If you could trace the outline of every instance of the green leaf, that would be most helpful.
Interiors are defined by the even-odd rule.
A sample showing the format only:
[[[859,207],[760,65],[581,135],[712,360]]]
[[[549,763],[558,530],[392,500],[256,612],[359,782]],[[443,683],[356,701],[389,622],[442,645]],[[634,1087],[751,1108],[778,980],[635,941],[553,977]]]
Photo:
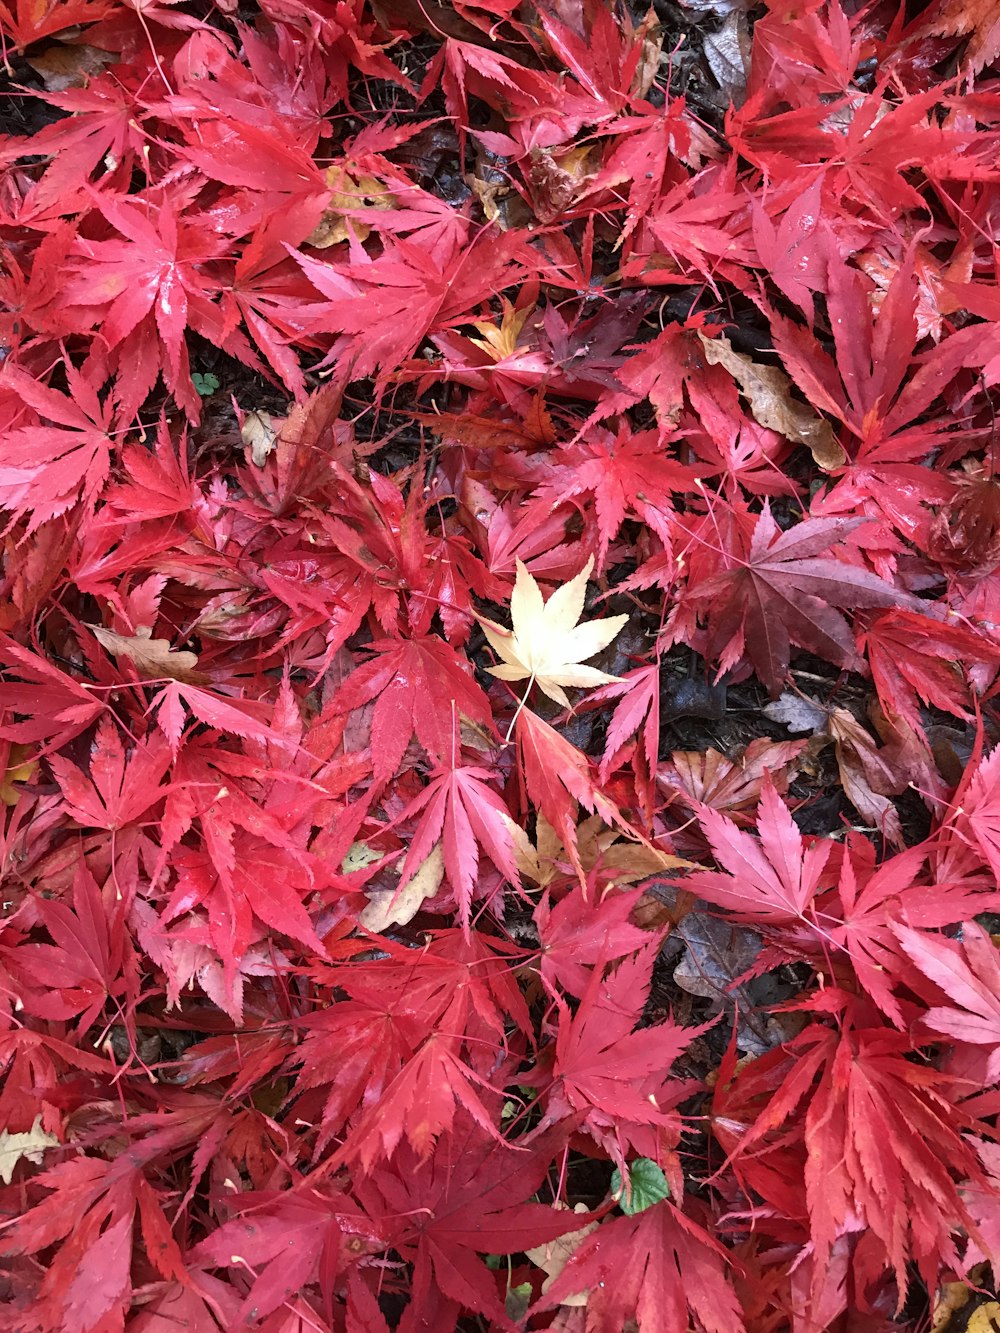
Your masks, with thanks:
[[[616,1168],[612,1177],[612,1193],[624,1213],[631,1215],[639,1213],[668,1198],[670,1194],[669,1185],[661,1168],[649,1158],[638,1158],[629,1165],[629,1188],[625,1191],[620,1171]]]
[[[214,373],[205,373],[193,372],[191,376],[194,387],[200,396],[207,397],[215,393],[220,388],[220,380]]]

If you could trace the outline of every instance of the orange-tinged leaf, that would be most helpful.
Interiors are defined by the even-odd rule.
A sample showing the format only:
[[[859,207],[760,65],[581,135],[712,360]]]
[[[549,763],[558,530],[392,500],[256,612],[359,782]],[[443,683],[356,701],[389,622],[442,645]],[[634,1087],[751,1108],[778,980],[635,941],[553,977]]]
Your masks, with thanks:
[[[993,0],[938,0],[929,13],[922,15],[918,27],[919,33],[968,39],[961,62],[965,71],[974,75],[1000,57],[1000,12]]]

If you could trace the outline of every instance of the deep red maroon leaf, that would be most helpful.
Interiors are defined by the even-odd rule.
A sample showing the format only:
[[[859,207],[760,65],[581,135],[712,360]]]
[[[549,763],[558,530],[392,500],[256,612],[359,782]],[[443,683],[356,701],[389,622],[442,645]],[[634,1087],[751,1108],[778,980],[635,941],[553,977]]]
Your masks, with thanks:
[[[754,529],[746,558],[734,563],[729,570],[695,586],[689,593],[698,606],[705,606],[710,634],[706,650],[712,659],[731,663],[744,652],[773,696],[778,694],[787,674],[792,643],[844,667],[857,666],[858,659],[849,624],[837,608],[906,606],[916,601],[865,569],[820,554],[845,538],[863,520],[807,519],[783,533],[776,525],[767,504]]]
[[[577,1214],[532,1201],[565,1137],[558,1128],[508,1144],[498,1143],[461,1114],[452,1133],[439,1144],[434,1154],[421,1162],[411,1151],[405,1154],[397,1171],[379,1168],[355,1190],[371,1217],[387,1225],[395,1248],[416,1260],[413,1300],[400,1327],[412,1333],[428,1325],[437,1310],[437,1321],[464,1308],[489,1316],[506,1333],[516,1328],[497,1296],[494,1282],[478,1254],[511,1254],[582,1228],[590,1219],[590,1213]],[[441,1312],[439,1292],[447,1299]]]

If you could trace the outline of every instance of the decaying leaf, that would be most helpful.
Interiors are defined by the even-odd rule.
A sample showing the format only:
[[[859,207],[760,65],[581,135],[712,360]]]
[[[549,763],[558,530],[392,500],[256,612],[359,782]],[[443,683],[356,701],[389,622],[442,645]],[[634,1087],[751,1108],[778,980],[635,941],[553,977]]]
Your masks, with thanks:
[[[735,107],[742,106],[746,96],[747,83],[750,75],[751,42],[745,13],[733,8],[727,15],[721,27],[715,33],[707,33],[703,40],[705,56],[713,75],[722,91]]]
[[[4,772],[0,776],[0,801],[9,806],[16,805],[20,797],[18,785],[30,781],[34,775],[38,766],[30,746],[10,745]]]
[[[754,809],[760,797],[763,783],[767,778],[779,793],[784,793],[798,770],[798,760],[805,748],[805,742],[772,742],[760,736],[730,758],[716,750],[672,752],[669,765],[661,765],[657,773],[657,785],[664,795],[676,793],[684,803],[695,808],[706,806],[726,813],[737,822],[747,818],[747,812]]]
[[[931,1333],[946,1333],[955,1315],[967,1306],[973,1294],[970,1288],[964,1282],[949,1282],[941,1285],[938,1290],[933,1308],[932,1317]]]
[[[829,711],[828,730],[834,742],[839,772],[845,793],[860,815],[882,834],[894,846],[902,846],[904,841],[898,812],[890,797],[898,794],[906,784],[906,779],[897,772],[879,749],[870,733],[846,709],[834,708]]]
[[[544,1296],[584,1239],[599,1227],[599,1221],[593,1221],[577,1231],[555,1239],[541,1246],[531,1248],[524,1253],[530,1261],[545,1271],[546,1277],[542,1284],[541,1291]],[[581,1307],[587,1305],[587,1293],[577,1293],[562,1297],[562,1306]],[[589,1212],[586,1205],[579,1202],[572,1210],[578,1214]]]
[[[522,562],[518,560],[515,586],[511,601],[512,632],[493,622],[479,618],[487,639],[505,665],[488,668],[494,676],[507,681],[529,680],[537,684],[546,695],[564,707],[570,707],[563,686],[587,687],[615,682],[618,678],[582,663],[609,645],[628,620],[628,615],[618,615],[601,620],[579,623],[583,611],[587,584],[594,562],[592,556],[579,574],[554,592],[546,602],[537,583]]]
[[[250,449],[252,464],[257,467],[263,467],[268,457],[277,445],[278,431],[270,413],[264,410],[254,410],[246,413],[241,424],[240,432],[243,443]]]
[[[589,144],[558,155],[546,149],[536,149],[532,152],[529,172],[535,215],[541,223],[551,222],[571,207],[580,195],[584,194],[595,178],[600,157]]]
[[[132,662],[141,676],[148,679],[167,678],[190,683],[203,679],[196,671],[199,655],[190,651],[173,649],[168,639],[152,639],[152,629],[147,626],[138,626],[134,636],[126,636],[97,625],[88,625],[95,637],[115,657]]]
[[[435,896],[440,888],[444,875],[444,859],[441,844],[438,843],[415,872],[400,889],[397,885],[368,890],[369,904],[360,912],[359,921],[366,929],[374,933],[381,933],[393,925],[405,925],[414,917],[426,900]]]
[[[633,884],[667,870],[685,868],[689,862],[644,843],[630,841],[605,824],[598,814],[581,821],[576,830],[577,851],[584,871],[589,878],[596,870],[599,884],[604,887]],[[543,813],[536,816],[535,846],[521,827],[509,821],[518,871],[539,888],[548,887],[558,876],[560,863],[567,865],[571,858]]]
[[[73,88],[83,87],[107,65],[115,61],[115,56],[110,52],[79,43],[67,44],[55,43],[44,50],[26,57],[26,62],[41,77],[47,91],[57,93]]]
[[[470,338],[471,342],[495,360],[500,361],[515,354],[520,336],[526,322],[532,313],[532,307],[528,306],[517,309],[505,298],[501,298],[501,316],[499,325],[487,320],[476,320],[471,323],[480,336]]]
[[[777,997],[773,980],[767,976],[736,982],[754,967],[762,947],[761,936],[747,927],[720,919],[697,907],[671,929],[667,947],[675,940],[683,942],[685,949],[672,974],[674,981],[684,992],[710,1000],[711,1013],[735,1013],[737,1046],[740,1051],[759,1055],[795,1035],[802,1025],[801,1016],[793,1014],[768,1014],[768,1007]]]
[[[902,846],[903,838],[898,813],[890,798],[900,792],[906,784],[908,777],[894,766],[888,753],[880,750],[875,740],[862,724],[846,709],[839,707],[824,707],[806,695],[786,691],[764,708],[765,715],[772,720],[784,723],[793,732],[811,732],[814,739],[808,743],[815,754],[833,741],[843,791],[860,815],[894,845]]]
[[[825,471],[832,471],[842,466],[846,460],[846,453],[835,437],[829,423],[808,406],[791,397],[791,381],[783,371],[775,366],[765,366],[734,350],[728,339],[722,336],[710,338],[700,333],[705,359],[711,365],[720,364],[733,376],[747,400],[754,417],[762,426],[776,431],[792,442],[809,449],[817,465]]]
[[[42,1129],[42,1123],[40,1115],[35,1120],[29,1132],[11,1133],[5,1129],[0,1132],[0,1178],[6,1186],[10,1184],[19,1161],[25,1159],[36,1165],[41,1164],[45,1150],[50,1147],[58,1146],[59,1140]]]
[[[784,724],[792,734],[810,733],[825,730],[828,719],[828,710],[808,695],[797,692],[783,691],[776,700],[769,702],[763,709],[764,715],[772,721]]]
[[[384,183],[350,165],[335,165],[328,168],[324,174],[330,193],[328,205],[320,222],[304,243],[315,249],[325,249],[348,240],[352,235],[359,241],[365,241],[373,229],[364,220],[364,215],[397,208],[396,199]]]
[[[1000,1301],[990,1300],[978,1305],[975,1310],[971,1313],[965,1326],[965,1333],[1000,1333]]]

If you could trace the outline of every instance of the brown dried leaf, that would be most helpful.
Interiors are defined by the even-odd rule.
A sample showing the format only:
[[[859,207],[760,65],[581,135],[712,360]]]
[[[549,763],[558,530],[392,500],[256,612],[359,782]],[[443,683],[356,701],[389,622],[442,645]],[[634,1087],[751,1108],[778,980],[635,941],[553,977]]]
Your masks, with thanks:
[[[828,472],[845,464],[846,453],[836,440],[830,423],[791,396],[791,381],[781,369],[762,365],[735,351],[726,337],[709,338],[699,333],[707,363],[722,365],[733,377],[747,400],[755,420],[765,428],[777,431],[790,441],[808,448],[818,466]]]
[[[595,1221],[576,1231],[567,1234],[545,1244],[525,1251],[526,1257],[547,1274],[541,1288],[541,1294],[545,1294],[586,1237],[596,1230],[600,1223]],[[588,1294],[584,1292],[564,1298],[560,1303],[564,1306],[584,1307],[588,1303]],[[586,1204],[577,1203],[572,1211],[577,1214],[588,1212]]]
[[[953,1316],[968,1304],[973,1294],[970,1288],[963,1282],[944,1283],[938,1290],[933,1310],[931,1333],[944,1333],[951,1325]]]
[[[278,431],[269,412],[262,410],[254,410],[246,413],[241,424],[241,437],[244,444],[250,449],[252,464],[257,467],[263,467],[269,454],[274,450],[278,436]]]
[[[752,967],[762,948],[761,937],[748,928],[715,918],[704,912],[696,911],[689,914],[672,934],[682,939],[687,947],[681,961],[674,969],[673,978],[680,987],[690,994],[709,999],[720,1011],[734,996],[729,990],[732,982]]]
[[[61,92],[69,89],[83,87],[108,64],[113,63],[117,58],[113,53],[91,46],[56,43],[42,52],[25,58],[27,64],[40,75],[47,92]]]
[[[751,41],[746,14],[731,9],[719,31],[704,35],[703,46],[706,60],[721,90],[734,106],[740,107],[745,100],[751,65]]]
[[[795,1035],[804,1022],[802,1015],[777,1013],[769,1016],[765,1011],[776,999],[773,980],[767,976],[751,977],[737,985],[732,984],[754,967],[763,946],[762,937],[749,928],[721,919],[696,907],[672,930],[671,939],[683,940],[687,949],[672,974],[676,984],[687,993],[711,1000],[713,1013],[736,1011],[738,1049],[759,1055]]]
[[[35,1118],[32,1128],[26,1132],[10,1133],[5,1129],[0,1134],[0,1178],[6,1186],[11,1183],[15,1169],[22,1158],[37,1165],[41,1163],[46,1148],[59,1145],[59,1140],[43,1130],[41,1116]]]
[[[645,98],[656,79],[659,69],[663,43],[664,31],[654,8],[648,10],[635,32],[633,39],[641,40],[641,51],[630,89],[631,95],[637,98]]]
[[[188,651],[174,651],[168,639],[153,639],[151,627],[138,626],[134,637],[124,636],[97,625],[88,625],[94,635],[106,650],[119,659],[126,659],[132,662],[141,676],[148,679],[168,678],[191,683],[206,679],[195,671],[198,663],[198,654]]]
[[[532,149],[528,174],[536,219],[544,223],[553,221],[582,196],[595,178],[600,164],[599,159],[592,145],[584,145],[558,155],[547,149]]]
[[[737,823],[748,822],[759,800],[764,776],[769,775],[779,793],[784,794],[798,769],[798,760],[805,747],[805,742],[772,742],[765,738],[758,738],[732,759],[713,749],[702,752],[675,752],[671,755],[672,767],[662,766],[657,775],[658,786],[676,789],[686,804],[702,804],[725,813]]]
[[[792,734],[813,733],[826,730],[828,714],[827,710],[812,697],[798,692],[784,691],[777,699],[768,703],[762,710],[764,716],[772,721],[784,724]]]
[[[689,868],[691,863],[652,846],[622,838],[616,830],[607,827],[599,815],[587,817],[577,828],[577,850],[583,870],[588,876],[596,870],[600,887],[631,884],[666,871]],[[555,830],[540,812],[536,820],[536,846],[532,845],[527,833],[511,819],[508,824],[513,839],[516,864],[522,876],[544,889],[560,876],[560,865],[568,867],[570,859]]]
[[[965,1326],[965,1333],[1000,1333],[1000,1302],[992,1300],[979,1305],[971,1314]]]
[[[415,916],[425,901],[435,896],[440,888],[444,874],[444,864],[441,844],[437,843],[413,875],[401,889],[395,886],[368,890],[369,902],[359,915],[359,922],[372,933],[381,933],[393,925],[405,925]]]
[[[0,801],[9,806],[14,806],[19,802],[20,794],[17,784],[29,782],[33,778],[38,765],[37,759],[33,758],[34,746],[14,743],[9,746],[5,769],[0,761]]]
[[[885,838],[895,846],[903,846],[903,837],[898,812],[889,797],[897,794],[906,786],[906,779],[893,770],[877,747],[874,740],[861,724],[844,708],[832,708],[829,712],[828,731],[835,744],[836,758],[845,794],[862,818],[880,831]]]

